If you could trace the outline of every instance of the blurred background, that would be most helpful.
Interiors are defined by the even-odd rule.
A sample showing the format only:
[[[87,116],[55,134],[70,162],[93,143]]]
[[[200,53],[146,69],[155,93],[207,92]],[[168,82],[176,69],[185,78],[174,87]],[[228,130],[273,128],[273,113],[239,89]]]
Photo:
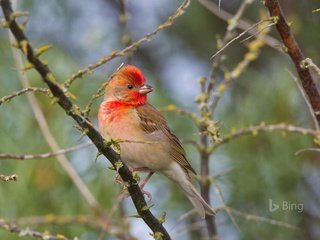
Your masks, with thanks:
[[[271,132],[241,137],[222,145],[213,152],[210,159],[210,173],[218,176],[215,183],[221,188],[227,206],[245,213],[283,222],[289,226],[251,219],[247,215],[234,215],[238,229],[224,211],[219,212],[216,219],[220,239],[320,239],[320,187],[319,152],[304,152],[296,154],[298,150],[314,147],[313,138],[307,135],[281,132]],[[136,40],[153,30],[178,8],[181,1],[162,0],[158,1],[138,0],[126,1],[128,21],[125,27],[119,20],[121,5],[117,0],[78,1],[32,0],[19,2],[19,9],[30,12],[25,32],[34,46],[53,44],[53,48],[41,58],[48,61],[50,68],[61,82],[79,70],[116,50],[122,49],[130,38]],[[172,26],[160,32],[150,41],[141,45],[137,51],[129,57],[131,63],[142,69],[148,81],[155,89],[148,101],[157,108],[173,104],[189,111],[199,113],[195,98],[200,92],[199,78],[209,77],[212,69],[210,58],[217,50],[217,39],[223,37],[228,24],[216,16],[198,1],[192,1],[185,14],[177,19]],[[290,58],[279,50],[282,46],[266,46],[261,49],[259,58],[248,66],[223,94],[214,113],[213,120],[219,121],[221,137],[233,130],[261,124],[287,123],[306,128],[314,128],[307,106],[288,70],[297,75]],[[56,159],[52,158],[24,161],[0,160],[0,174],[18,174],[18,182],[0,182],[0,218],[11,220],[33,216],[46,216],[50,214],[63,217],[95,214]],[[0,153],[34,154],[50,152],[25,95],[0,106]],[[164,177],[157,175],[152,178],[145,189],[153,194],[152,211],[158,216],[167,211],[165,226],[174,239],[198,239],[200,235],[205,239],[206,229],[203,221],[195,215],[180,219],[183,214],[192,209],[191,205],[181,191]],[[117,202],[120,186],[114,183],[115,172],[107,168],[111,166],[104,157],[96,157],[97,151],[93,146],[67,154],[68,159],[105,211],[109,213]],[[304,54],[319,65],[320,34],[319,29],[320,12],[311,12],[319,7],[319,0],[292,1],[281,0],[284,11]],[[77,145],[88,140],[74,127],[75,123],[55,104],[41,94],[36,95],[51,130],[60,147],[65,148]],[[0,98],[22,88],[10,48],[7,29],[0,29]],[[129,60],[125,57],[112,60],[92,73],[75,82],[69,90],[77,96],[76,103],[83,107],[97,89],[120,64]],[[137,213],[129,197],[113,215],[115,223],[135,239],[151,239],[150,231],[140,218],[126,217]],[[27,224],[30,228],[53,233],[62,233],[70,238],[76,236],[81,239],[118,239],[112,234],[107,233],[102,237],[99,229],[81,224],[51,224],[36,226]],[[199,141],[199,132],[190,119],[172,112],[165,113],[171,127],[180,139]],[[247,50],[246,42],[236,41],[224,50],[223,65],[232,70],[242,59]],[[242,16],[253,23],[260,21],[260,14],[267,11],[261,1],[252,1]],[[192,145],[184,144],[191,165],[199,172],[199,153]],[[231,1],[221,0],[221,8],[234,15],[242,1]],[[33,86],[45,87],[37,73],[32,70],[25,73]],[[211,191],[212,206],[218,207],[223,204],[213,187]],[[96,117],[101,98],[93,104],[90,119],[97,125]],[[16,235],[0,229],[0,239],[18,239]],[[270,201],[281,208],[273,212],[269,208]],[[279,40],[278,34],[273,27],[269,34]],[[303,204],[303,212],[293,208],[294,204]],[[291,203],[292,209],[281,209],[283,203]],[[221,72],[216,78],[224,78]],[[218,4],[217,0],[208,2]]]

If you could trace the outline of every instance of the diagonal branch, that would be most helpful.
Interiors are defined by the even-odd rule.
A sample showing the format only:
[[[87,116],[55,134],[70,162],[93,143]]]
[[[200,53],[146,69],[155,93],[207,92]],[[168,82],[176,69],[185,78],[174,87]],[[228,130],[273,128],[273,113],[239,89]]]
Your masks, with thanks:
[[[314,112],[315,112],[318,121],[320,124],[320,96],[310,71],[308,68],[303,67],[303,62],[305,58],[297,42],[296,41],[286,20],[284,14],[278,1],[276,0],[266,0],[265,3],[266,6],[269,10],[271,17],[276,17],[278,21],[277,22],[276,26],[279,33],[286,48],[287,52],[291,58],[294,64],[300,78],[303,88],[306,93],[308,97]]]
[[[120,156],[105,141],[99,133],[94,127],[89,119],[85,117],[80,108],[70,100],[70,98],[66,95],[62,85],[57,82],[55,77],[47,65],[40,60],[34,53],[34,51],[26,36],[13,17],[13,11],[9,0],[1,0],[0,2],[5,18],[8,23],[10,29],[17,41],[19,47],[30,63],[32,63],[34,67],[41,76],[44,82],[47,84],[53,95],[57,99],[57,103],[65,110],[66,114],[73,118],[78,124],[83,131],[92,141],[100,152],[109,159],[109,160],[118,171],[121,177],[126,184],[129,193],[137,210],[139,215],[152,230],[154,236],[160,238],[167,240],[167,239],[171,239],[166,230],[157,218],[151,213],[137,182],[133,177],[127,166],[120,161]]]
[[[57,155],[57,159],[59,163],[78,189],[80,193],[94,211],[105,216],[107,222],[111,219],[107,219],[107,215],[101,212],[102,208],[88,188],[79,175],[68,160],[65,155]],[[32,91],[31,93],[27,94],[27,98],[34,115],[40,130],[44,138],[51,150],[55,152],[60,150],[60,146],[53,135],[49,125],[38,101]],[[11,48],[14,61],[16,65],[17,69],[22,69],[23,63],[22,58],[20,54],[16,48]],[[18,76],[22,85],[27,89],[31,87],[29,79],[24,75],[22,71],[18,71]],[[13,46],[15,44],[15,40],[13,35],[9,33],[10,42]],[[47,91],[51,98],[53,97],[48,88]],[[37,49],[35,52],[36,56],[41,56],[37,55]],[[12,2],[17,4],[17,1]]]

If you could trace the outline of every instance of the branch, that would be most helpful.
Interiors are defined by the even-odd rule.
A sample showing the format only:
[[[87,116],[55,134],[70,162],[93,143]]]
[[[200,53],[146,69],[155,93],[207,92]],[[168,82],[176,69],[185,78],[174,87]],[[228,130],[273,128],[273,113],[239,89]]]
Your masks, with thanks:
[[[120,155],[113,150],[110,145],[108,145],[99,133],[77,105],[73,103],[65,93],[63,86],[57,82],[55,77],[47,65],[42,62],[39,58],[35,56],[34,51],[23,31],[12,17],[13,11],[9,0],[1,0],[1,5],[5,18],[9,25],[10,29],[17,41],[19,47],[30,63],[32,63],[34,67],[42,77],[43,81],[47,84],[53,95],[57,99],[57,103],[65,110],[66,114],[73,118],[78,124],[86,135],[90,138],[100,152],[109,159],[115,169],[118,169],[119,174],[127,186],[128,191],[138,212],[139,215],[152,230],[154,236],[160,236],[164,239],[171,239],[169,235],[158,219],[154,217],[150,211],[137,182],[133,177],[127,166],[120,161]],[[185,1],[182,7],[184,7],[190,1]]]
[[[194,113],[178,107],[175,105],[172,104],[164,107],[160,107],[158,110],[162,112],[174,112],[180,115],[183,115],[189,117],[194,122],[196,126],[199,126],[200,122],[200,118]]]
[[[252,41],[247,44],[248,52],[244,54],[243,59],[237,64],[235,68],[230,71],[225,70],[224,77],[222,81],[216,85],[212,99],[209,105],[209,109],[215,109],[222,95],[235,79],[239,78],[242,73],[244,73],[245,69],[248,67],[251,62],[255,61],[259,57],[261,50],[265,45],[265,38],[269,30],[269,26],[268,22],[264,22],[264,24],[259,25],[258,30],[260,32],[256,38]],[[207,90],[207,94],[209,94],[213,86],[209,84]],[[210,78],[214,79],[214,68]]]
[[[0,180],[7,182],[8,181],[17,181],[18,176],[15,174],[7,176],[9,175],[1,175],[0,173]]]
[[[302,66],[303,61],[305,58],[302,52],[291,31],[290,27],[286,21],[285,17],[281,8],[277,0],[266,0],[265,3],[266,6],[269,10],[271,16],[278,19],[276,26],[289,55],[294,63],[299,76],[303,87],[309,99],[314,112],[315,112],[318,121],[320,124],[320,96],[316,86],[313,78],[309,69]]]
[[[42,154],[13,154],[1,153],[0,155],[0,159],[5,159],[5,160],[9,159],[16,160],[26,160],[41,159],[48,158],[56,156],[61,155],[75,151],[92,145],[92,142],[88,142],[80,144],[79,145],[64,149],[61,149],[55,152],[51,152]]]
[[[315,137],[316,138],[318,137],[319,133],[315,130],[307,128],[297,127],[299,126],[289,125],[284,123],[269,125],[265,125],[263,122],[261,125],[253,126],[246,128],[233,132],[228,135],[220,140],[219,142],[215,142],[208,151],[211,153],[217,148],[223,144],[242,136],[249,135],[251,135],[256,136],[258,133],[263,132],[282,131],[287,132],[298,133],[304,135],[310,135]]]
[[[90,73],[90,72],[111,60],[117,57],[121,57],[136,50],[142,43],[152,40],[150,39],[159,32],[169,27],[173,24],[174,20],[184,14],[186,10],[190,3],[190,0],[184,0],[183,2],[174,13],[170,16],[169,16],[167,20],[161,24],[154,30],[138,40],[134,42],[130,45],[121,50],[113,52],[108,56],[100,58],[100,60],[94,64],[91,64],[87,67],[78,71],[78,72],[72,75],[71,78],[67,79],[64,84],[65,88],[69,88],[72,83],[78,78],[80,78],[86,74]]]
[[[12,93],[12,94],[5,96],[0,99],[0,105],[6,102],[8,102],[12,99],[23,94],[27,92],[40,92],[46,94],[48,96],[50,96],[50,94],[49,90],[45,88],[32,87],[28,87],[18,91]]]
[[[198,2],[219,18],[227,22],[229,22],[229,20],[233,18],[233,15],[226,11],[221,8],[213,2],[208,0],[198,0]],[[271,47],[277,50],[282,52],[282,49],[276,46],[281,46],[281,42],[280,42],[276,39],[268,35],[267,35],[265,39],[266,44]],[[242,30],[245,30],[249,28],[254,24],[250,22],[251,21],[240,19],[239,18],[236,28],[238,28]],[[255,30],[251,30],[250,29],[249,34],[254,34]]]
[[[53,235],[47,232],[47,231],[42,233],[42,232],[35,231],[28,228],[28,227],[24,229],[21,228],[15,224],[4,221],[6,220],[0,219],[0,229],[3,229],[8,231],[12,233],[17,233],[19,237],[27,237],[25,236],[33,237],[37,239],[48,240],[67,240],[69,239],[62,235],[61,234]]]
[[[225,209],[229,209],[228,210],[236,215],[243,217],[247,220],[263,222],[273,225],[281,227],[283,227],[291,229],[297,229],[299,228],[295,226],[288,223],[272,219],[264,217],[254,215],[242,212],[238,210],[232,208],[228,206],[224,206]]]
[[[272,17],[271,19],[267,19],[261,20],[258,22],[254,24],[247,29],[242,32],[228,42],[214,54],[211,58],[211,60],[213,59],[223,51],[231,44],[235,41],[239,39],[243,36],[248,33],[253,29],[258,27],[261,24],[267,22],[272,22],[267,26],[269,27],[275,24],[274,20]],[[256,34],[257,33],[254,33],[254,37]]]
[[[116,226],[107,224],[104,219],[96,216],[87,215],[67,216],[60,216],[52,214],[41,216],[37,216],[21,217],[13,219],[8,220],[8,222],[15,223],[19,225],[45,225],[49,224],[66,226],[67,225],[82,225],[91,228],[99,230],[103,230],[118,236],[118,235],[123,234],[123,230]]]
[[[57,159],[59,163],[70,178],[79,191],[80,193],[94,211],[105,216],[107,222],[111,220],[106,218],[108,214],[102,213],[102,208],[97,201],[84,182],[68,160],[65,155],[57,155]],[[52,133],[50,129],[49,125],[38,101],[34,94],[30,92],[27,97],[29,104],[33,112],[38,125],[43,136],[48,145],[52,151],[59,151],[60,147]],[[11,48],[14,61],[17,69],[22,69],[23,63],[21,55],[16,48]],[[26,75],[19,71],[18,72],[18,76],[21,83],[23,87],[27,88],[31,87],[29,80]],[[27,41],[21,42],[20,46],[16,44],[15,39],[13,35],[9,33],[9,37],[11,45],[19,47],[23,49],[23,51],[27,51]],[[50,48],[50,45],[46,45],[34,50],[34,53],[36,58],[40,57],[41,53],[43,53]],[[29,61],[28,65],[33,66]],[[43,62],[43,64],[47,65],[47,62]],[[17,1],[14,1],[16,6]],[[20,27],[21,31],[24,29]],[[14,20],[16,18],[10,18]],[[50,93],[52,98],[53,98],[52,94]]]
[[[319,130],[319,124],[317,120],[316,116],[305,92],[298,79],[291,71],[287,70],[290,75],[295,83],[305,102],[309,111],[316,130]]]

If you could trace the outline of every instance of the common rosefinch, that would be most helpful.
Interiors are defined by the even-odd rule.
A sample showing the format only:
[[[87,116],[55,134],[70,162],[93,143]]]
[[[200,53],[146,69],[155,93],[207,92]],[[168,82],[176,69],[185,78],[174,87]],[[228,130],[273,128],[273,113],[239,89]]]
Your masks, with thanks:
[[[160,112],[147,103],[147,94],[154,90],[152,87],[146,84],[145,78],[141,71],[136,67],[131,65],[126,65],[115,72],[111,77],[105,89],[105,97],[104,101],[100,106],[98,117],[100,131],[106,140],[113,139],[119,141],[120,147],[120,156],[122,161],[135,170],[144,170],[150,172],[148,179],[155,172],[161,173],[176,183],[181,187],[188,198],[202,217],[215,214],[214,210],[204,200],[192,184],[190,174],[197,174],[186,159],[185,152],[178,138],[172,132],[168,126],[165,119]]]

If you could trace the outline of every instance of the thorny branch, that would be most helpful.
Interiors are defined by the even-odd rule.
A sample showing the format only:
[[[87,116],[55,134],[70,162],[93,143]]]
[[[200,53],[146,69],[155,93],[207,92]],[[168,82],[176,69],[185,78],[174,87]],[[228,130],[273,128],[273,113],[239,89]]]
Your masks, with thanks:
[[[271,16],[277,18],[277,22],[276,27],[279,33],[286,48],[286,50],[293,62],[300,78],[303,87],[309,99],[314,112],[315,112],[318,121],[320,124],[320,96],[311,73],[309,69],[303,66],[302,64],[305,58],[295,38],[291,32],[290,26],[288,24],[285,18],[284,14],[278,1],[276,0],[266,0],[265,4],[269,11]]]
[[[59,105],[64,109],[67,114],[75,120],[84,132],[93,142],[101,153],[106,156],[113,165],[115,169],[117,169],[123,181],[127,183],[127,188],[137,210],[139,215],[152,230],[153,232],[153,236],[164,239],[171,239],[169,235],[158,219],[154,217],[150,211],[137,182],[133,177],[127,166],[120,162],[120,156],[107,144],[99,133],[93,126],[89,119],[85,117],[83,113],[79,107],[71,101],[69,97],[65,94],[65,90],[62,85],[57,82],[55,77],[47,65],[42,62],[34,53],[33,49],[24,33],[13,17],[13,11],[9,0],[3,0],[0,2],[6,20],[10,29],[17,41],[19,47],[24,54],[41,76],[43,80],[48,86]],[[184,11],[183,10],[189,5],[189,1],[184,1],[175,15],[176,17],[181,15]],[[168,25],[171,25],[174,17],[161,26],[163,28]]]

